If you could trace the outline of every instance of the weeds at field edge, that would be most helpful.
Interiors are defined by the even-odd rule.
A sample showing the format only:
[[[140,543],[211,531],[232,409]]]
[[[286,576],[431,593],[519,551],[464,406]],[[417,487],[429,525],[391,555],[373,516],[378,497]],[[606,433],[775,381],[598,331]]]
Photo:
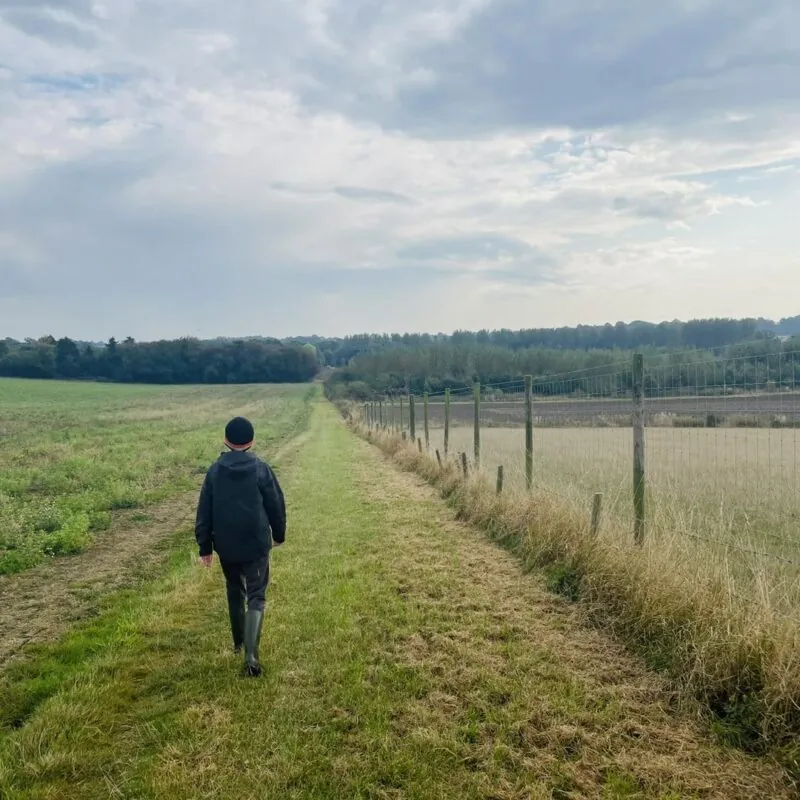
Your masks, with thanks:
[[[712,731],[724,742],[754,754],[772,757],[782,764],[795,784],[800,784],[800,631],[796,622],[731,599],[722,585],[691,583],[655,549],[624,548],[589,535],[587,520],[579,517],[554,496],[544,492],[497,494],[486,478],[478,474],[465,480],[457,463],[447,461],[440,467],[435,458],[390,432],[369,431],[350,418],[349,423],[357,433],[380,448],[406,470],[416,472],[437,488],[462,520],[476,525],[518,557],[525,568],[543,571],[550,589],[580,603],[591,623],[608,630],[673,682],[680,698],[708,716]]]

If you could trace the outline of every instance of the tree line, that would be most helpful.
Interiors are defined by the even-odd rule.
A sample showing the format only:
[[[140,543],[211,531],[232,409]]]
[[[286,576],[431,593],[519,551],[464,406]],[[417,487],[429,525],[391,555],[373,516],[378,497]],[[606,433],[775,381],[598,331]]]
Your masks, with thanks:
[[[192,338],[137,343],[131,336],[120,343],[113,337],[101,346],[90,343],[79,343],[67,337],[46,336],[21,342],[9,339],[0,340],[0,377],[51,379],[101,380],[130,383],[176,384],[273,383],[297,383],[313,380],[318,370],[317,356],[314,347],[265,339],[203,341]]]
[[[326,381],[329,397],[363,400],[394,393],[440,392],[447,388],[458,390],[478,382],[485,386],[498,386],[500,391],[520,391],[523,375],[534,375],[534,390],[538,395],[595,394],[609,395],[630,389],[632,349],[599,350],[558,349],[537,347],[513,350],[496,345],[449,340],[418,347],[406,346],[358,355],[346,366],[334,371]],[[768,386],[785,389],[800,387],[800,337],[785,339],[762,337],[715,350],[692,348],[638,348],[645,356],[645,389],[651,394],[677,394],[689,387],[694,391],[711,393],[747,391]]]
[[[314,336],[283,340],[262,337],[202,340],[187,338],[139,343],[130,337],[119,343],[114,337],[102,345],[49,336],[22,341],[0,340],[0,377],[80,379],[162,384],[203,383],[301,382],[311,380],[321,368],[335,368],[328,380],[329,392],[361,398],[396,391],[438,391],[465,386],[477,380],[486,385],[513,381],[527,374],[542,376],[581,372],[595,376],[624,361],[631,350],[645,351],[652,385],[689,386],[698,376],[682,372],[681,363],[702,363],[706,381],[727,386],[753,385],[770,380],[784,386],[795,368],[793,352],[800,350],[800,316],[778,322],[761,319],[713,319],[653,324],[641,322],[549,329],[458,331],[452,334],[409,334],[363,335],[329,339]],[[728,363],[741,356],[741,364]]]
[[[535,349],[546,350],[606,351],[657,348],[673,350],[694,348],[699,349],[719,348],[754,339],[800,335],[800,315],[775,322],[761,318],[735,319],[707,319],[654,323],[640,322],[556,328],[533,328],[514,331],[507,329],[456,332],[452,334],[396,334],[378,335],[364,334],[340,338],[298,337],[292,341],[310,343],[316,347],[321,365],[340,368],[349,365],[354,358],[366,354],[374,354],[389,350],[419,349],[442,344],[457,346],[481,345],[516,351]]]

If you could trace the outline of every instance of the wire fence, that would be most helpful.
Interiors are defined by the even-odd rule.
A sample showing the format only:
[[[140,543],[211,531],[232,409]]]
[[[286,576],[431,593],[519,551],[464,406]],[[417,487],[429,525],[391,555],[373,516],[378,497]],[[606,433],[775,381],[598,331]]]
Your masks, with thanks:
[[[364,407],[364,415],[372,426],[394,429],[447,459],[466,459],[470,472],[481,471],[492,479],[501,467],[503,491],[545,491],[595,514],[599,534],[624,531],[632,544],[635,529],[649,546],[670,546],[691,557],[699,546],[724,560],[740,582],[767,582],[772,601],[797,613],[800,591],[800,351],[723,359],[705,355],[697,360],[638,367],[634,360],[617,368],[454,388],[441,394],[396,396]]]

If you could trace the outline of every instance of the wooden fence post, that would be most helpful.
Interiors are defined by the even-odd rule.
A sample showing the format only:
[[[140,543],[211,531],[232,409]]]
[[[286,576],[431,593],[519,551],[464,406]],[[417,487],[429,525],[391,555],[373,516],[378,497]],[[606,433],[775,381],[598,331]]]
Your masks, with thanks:
[[[503,490],[504,480],[504,469],[503,465],[499,465],[497,472],[497,478],[496,491],[497,495],[501,494]]]
[[[382,429],[384,426],[384,404],[382,400],[379,403],[379,427]]]
[[[411,395],[409,398],[409,435],[412,441],[416,441],[416,405],[415,396]]]
[[[461,454],[462,468],[464,477],[467,478],[468,476],[468,460],[466,452],[462,452]]]
[[[441,469],[442,467],[442,458],[439,450],[437,448],[435,452],[439,468]]]
[[[591,516],[591,535],[594,537],[598,535],[599,531],[601,515],[601,508],[603,495],[600,493],[596,493],[593,497],[592,511]]]
[[[427,451],[430,447],[429,411],[429,402],[428,393],[426,392],[423,397],[424,415],[424,425],[425,447]]]
[[[423,452],[422,439],[420,438],[417,439],[419,453],[421,454]]]
[[[390,401],[390,427],[393,433],[396,429],[395,401],[394,394],[392,394]]]
[[[401,432],[405,433],[404,405],[403,395],[400,395],[399,402],[400,424],[400,428]]]
[[[476,383],[474,387],[474,457],[476,469],[480,468],[481,449],[480,436],[480,420],[481,398],[481,387],[480,383]]]
[[[525,439],[526,457],[526,478],[528,490],[533,487],[533,420],[532,389],[533,379],[531,375],[525,376],[525,395],[526,417]]]
[[[445,418],[444,441],[444,454],[445,460],[448,456],[449,451],[450,433],[451,411],[451,403],[450,390],[448,387],[445,391]]]
[[[634,528],[634,537],[636,545],[643,546],[645,535],[645,491],[646,487],[645,466],[645,427],[644,404],[644,359],[642,354],[636,353],[633,358],[633,426],[634,442],[633,465],[635,523]]]

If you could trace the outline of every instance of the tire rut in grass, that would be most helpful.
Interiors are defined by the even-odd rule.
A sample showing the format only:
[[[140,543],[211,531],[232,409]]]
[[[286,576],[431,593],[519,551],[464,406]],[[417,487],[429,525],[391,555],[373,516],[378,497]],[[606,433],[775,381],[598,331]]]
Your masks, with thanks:
[[[117,514],[109,530],[97,537],[87,549],[78,555],[51,559],[25,572],[0,578],[0,668],[21,655],[27,645],[55,640],[75,622],[96,612],[103,598],[113,591],[131,587],[160,573],[166,566],[177,538],[182,534],[190,535],[186,525],[197,494],[196,490],[181,494],[142,512]],[[146,512],[147,520],[140,519]]]

